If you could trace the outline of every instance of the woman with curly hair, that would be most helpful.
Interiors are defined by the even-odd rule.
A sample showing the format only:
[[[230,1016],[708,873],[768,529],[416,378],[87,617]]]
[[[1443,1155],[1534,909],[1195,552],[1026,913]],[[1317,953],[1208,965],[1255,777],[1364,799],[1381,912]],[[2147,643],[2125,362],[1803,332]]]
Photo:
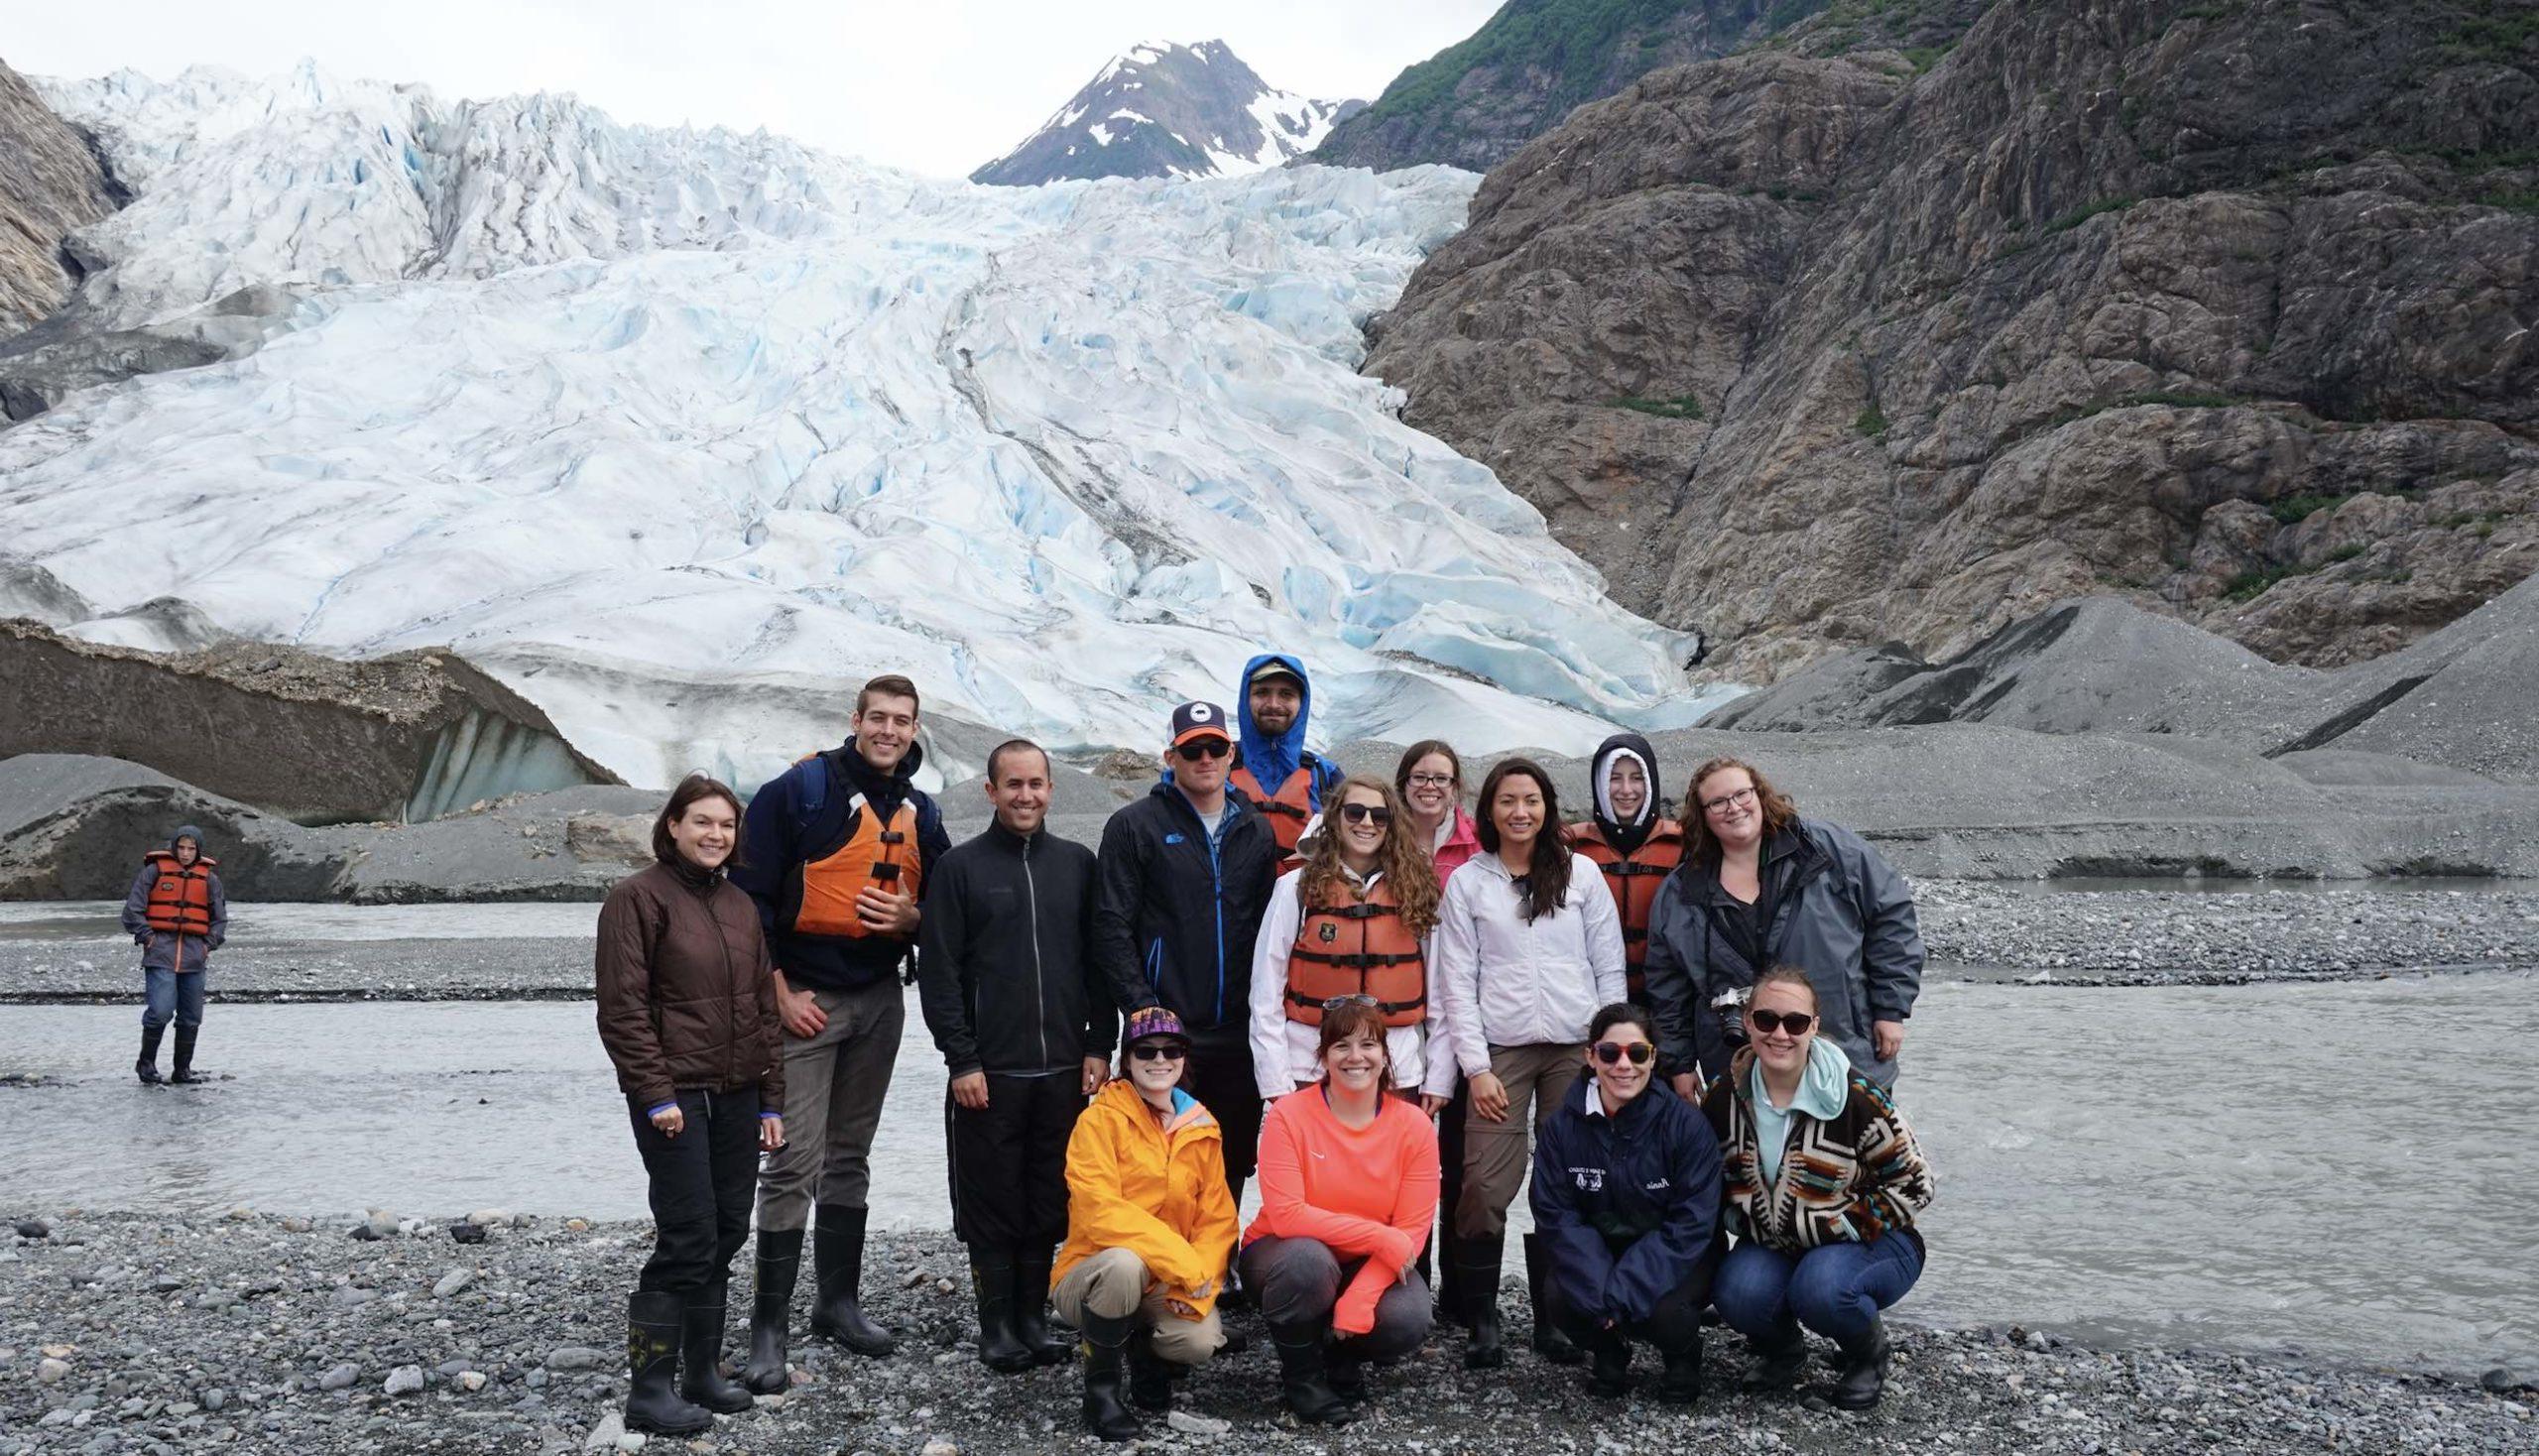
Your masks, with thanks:
[[[1737,758],[1720,757],[1703,764],[1691,775],[1684,861],[1659,891],[1650,914],[1644,972],[1649,1004],[1659,1024],[1660,1069],[1686,1099],[1726,1072],[1731,1055],[1745,1040],[1743,1010],[1760,972],[1778,963],[1799,966],[1812,978],[1821,1007],[1821,1035],[1844,1051],[1852,1068],[1881,1086],[1893,1085],[1907,1020],[1917,998],[1923,955],[1911,886],[1876,850],[1848,828],[1804,817],[1758,769]]]
[[[1417,838],[1391,786],[1371,777],[1350,777],[1328,799],[1318,830],[1302,841],[1305,863],[1276,882],[1256,944],[1251,995],[1251,1033],[1257,1082],[1265,1101],[1319,1082],[1324,1072],[1319,1033],[1327,1009],[1355,999],[1371,999],[1383,1024],[1391,1091],[1416,1099],[1427,1070],[1426,1049],[1433,1013],[1424,943],[1438,922],[1440,891],[1429,848]],[[1442,1095],[1429,1099],[1424,1112],[1445,1101]]]

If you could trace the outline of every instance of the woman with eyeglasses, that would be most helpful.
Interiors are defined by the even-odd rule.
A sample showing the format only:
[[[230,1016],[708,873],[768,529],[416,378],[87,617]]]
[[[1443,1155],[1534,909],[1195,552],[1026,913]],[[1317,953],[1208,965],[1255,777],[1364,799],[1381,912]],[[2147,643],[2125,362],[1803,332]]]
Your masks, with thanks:
[[[1241,1225],[1226,1182],[1220,1127],[1207,1108],[1180,1087],[1193,1045],[1176,1014],[1159,1006],[1133,1012],[1124,1034],[1119,1078],[1106,1084],[1078,1118],[1067,1151],[1069,1236],[1053,1268],[1052,1306],[1084,1335],[1083,1410],[1089,1430],[1105,1442],[1134,1439],[1140,1424],[1121,1396],[1125,1364],[1130,1401],[1143,1410],[1162,1412],[1171,1406],[1169,1365],[1193,1366],[1207,1361],[1224,1341],[1215,1305]]]
[[[1335,999],[1318,1024],[1319,1080],[1276,1101],[1264,1121],[1260,1167],[1261,1210],[1247,1231],[1239,1267],[1245,1288],[1254,1290],[1277,1349],[1283,1398],[1299,1422],[1345,1424],[1365,1395],[1365,1363],[1398,1361],[1419,1349],[1432,1323],[1429,1293],[1415,1267],[1435,1215],[1438,1175],[1435,1136],[1426,1115],[1390,1091],[1397,1078],[1388,1048],[1391,1037],[1379,1005],[1361,995]]]
[[[1880,1314],[1912,1288],[1928,1253],[1915,1217],[1934,1200],[1934,1179],[1911,1130],[1884,1088],[1854,1070],[1840,1045],[1823,1035],[1815,978],[1803,969],[1773,966],[1757,979],[1744,1013],[1749,1042],[1710,1090],[1702,1108],[1721,1148],[1727,1227],[1740,1240],[1721,1265],[1711,1296],[1725,1323],[1749,1338],[1757,1359],[1745,1384],[1751,1390],[1787,1390],[1806,1369],[1804,1328],[1833,1340],[1844,1356],[1840,1375],[1826,1398],[1841,1408],[1868,1409],[1881,1398],[1890,1349]]]
[[[1632,1340],[1653,1345],[1664,1363],[1656,1394],[1664,1401],[1689,1404],[1698,1398],[1702,1356],[1701,1318],[1720,1254],[1717,1227],[1722,1184],[1719,1145],[1703,1114],[1654,1076],[1651,1016],[1636,1005],[1617,1004],[1600,1009],[1590,1027],[1587,1089],[1562,1108],[1540,1134],[1529,1188],[1530,1209],[1549,1258],[1550,1312],[1591,1355],[1588,1390],[1607,1398],[1627,1394]]]
[[[1777,963],[1799,966],[1812,978],[1822,1004],[1821,1034],[1843,1050],[1855,1070],[1882,1086],[1893,1086],[1905,1028],[1918,993],[1924,953],[1910,885],[1877,851],[1849,829],[1800,816],[1791,800],[1749,763],[1724,756],[1702,764],[1692,775],[1688,841],[1682,866],[1663,884],[1651,912],[1644,969],[1647,995],[1657,1022],[1661,1071],[1688,1100],[1724,1072],[1743,1034],[1742,1011],[1760,971]]]
[[[1346,998],[1372,997],[1383,1026],[1392,1088],[1417,1100],[1426,1070],[1425,1047],[1431,1010],[1424,943],[1437,922],[1440,892],[1427,850],[1416,841],[1392,789],[1378,779],[1351,776],[1328,797],[1317,828],[1301,843],[1306,863],[1277,880],[1255,943],[1251,985],[1250,1031],[1256,1079],[1266,1102],[1310,1085],[1323,1077],[1319,1032],[1329,1007]]]
[[[1529,1133],[1575,1094],[1589,1027],[1599,1007],[1624,999],[1624,945],[1617,910],[1601,873],[1564,842],[1551,776],[1528,760],[1509,758],[1492,769],[1481,789],[1480,854],[1448,880],[1430,961],[1448,1053],[1432,1058],[1426,1090],[1443,1094],[1458,1069],[1468,1080],[1463,1186],[1455,1208],[1451,1252],[1464,1320],[1471,1332],[1465,1355],[1466,1368],[1492,1368],[1506,1363],[1497,1305],[1507,1210],[1529,1164]],[[1550,1324],[1536,1313],[1537,1345],[1549,1343]]]
[[[1405,809],[1412,836],[1430,852],[1439,884],[1480,851],[1476,823],[1464,809],[1460,758],[1452,746],[1441,740],[1430,739],[1411,745],[1398,762],[1393,786]]]

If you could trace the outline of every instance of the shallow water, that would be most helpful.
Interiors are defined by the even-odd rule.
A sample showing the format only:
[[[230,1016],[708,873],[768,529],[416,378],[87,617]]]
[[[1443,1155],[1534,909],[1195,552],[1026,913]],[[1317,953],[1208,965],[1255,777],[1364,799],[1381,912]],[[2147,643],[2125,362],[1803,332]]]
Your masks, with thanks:
[[[2467,1371],[2539,1358],[2539,1274],[2521,1212],[2539,1203],[2539,1163],[2513,1129],[2511,1093],[2539,1036],[2539,977],[2510,973],[2318,985],[2086,991],[1944,983],[1928,989],[1914,1021],[1900,1096],[1941,1175],[1941,1201],[1927,1219],[1933,1263],[1905,1313],[1929,1322],[2016,1322],[2104,1339],[2234,1347]],[[214,1006],[201,1060],[234,1078],[197,1089],[141,1089],[123,1067],[137,1015],[124,1007],[0,1007],[0,1071],[40,1073],[58,1083],[0,1089],[11,1132],[4,1186],[18,1207],[339,1212],[371,1205],[444,1216],[483,1206],[610,1218],[644,1213],[643,1182],[586,1003]],[[876,1221],[932,1228],[948,1221],[940,1139],[942,1071],[910,1001],[908,1029],[876,1153]]]

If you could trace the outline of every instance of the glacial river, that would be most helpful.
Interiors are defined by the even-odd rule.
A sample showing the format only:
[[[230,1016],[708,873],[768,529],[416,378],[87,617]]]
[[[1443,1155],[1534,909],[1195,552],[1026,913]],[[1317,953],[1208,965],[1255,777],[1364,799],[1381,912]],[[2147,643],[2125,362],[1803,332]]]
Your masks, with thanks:
[[[1914,1019],[1900,1097],[1941,1175],[1941,1200],[1927,1220],[1933,1263],[1903,1313],[1930,1323],[2017,1322],[2101,1340],[2298,1351],[2334,1360],[2471,1371],[2539,1359],[2539,1275],[2525,1213],[2539,1204],[2539,1160],[2518,1129],[2517,1093],[2539,1034],[2539,976],[2499,973],[2310,985],[2097,991],[1934,981]],[[553,1215],[642,1215],[644,1184],[588,1004],[214,1005],[200,1060],[225,1079],[191,1090],[138,1088],[127,1070],[136,1013],[128,1007],[0,1006],[0,1073],[34,1073],[38,1084],[0,1087],[7,1127],[0,1213],[67,1208],[336,1213],[374,1205],[441,1217],[488,1205]],[[948,1222],[939,1122],[943,1074],[910,999],[908,1029],[876,1155],[876,1223],[935,1228]]]

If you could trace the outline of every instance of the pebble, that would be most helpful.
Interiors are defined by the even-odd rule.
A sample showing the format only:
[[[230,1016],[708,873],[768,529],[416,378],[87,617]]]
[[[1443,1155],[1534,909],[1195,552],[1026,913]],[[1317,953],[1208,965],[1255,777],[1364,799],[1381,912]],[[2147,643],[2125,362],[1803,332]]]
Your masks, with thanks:
[[[488,1228],[511,1223],[513,1216],[510,1211],[497,1208],[485,1208],[473,1211],[468,1214],[465,1221],[472,1226]]]
[[[611,1411],[602,1417],[593,1427],[583,1442],[584,1450],[607,1450],[616,1448],[621,1438],[628,1434],[625,1429],[622,1411]]]
[[[473,1281],[473,1272],[465,1269],[455,1269],[444,1274],[432,1286],[431,1293],[435,1299],[448,1299],[469,1286]]]
[[[460,1372],[453,1381],[461,1391],[471,1394],[484,1390],[488,1379],[484,1373],[472,1370]]]
[[[340,1363],[325,1372],[318,1382],[320,1391],[335,1391],[347,1389],[359,1379],[359,1369],[351,1363]]]
[[[1199,1436],[1213,1436],[1225,1434],[1231,1430],[1231,1423],[1224,1419],[1202,1415],[1176,1408],[1167,1412],[1166,1423],[1170,1429],[1185,1434]]]
[[[425,1377],[421,1367],[416,1365],[403,1365],[393,1370],[383,1384],[383,1393],[391,1396],[395,1396],[420,1393],[424,1389]]]
[[[463,1245],[482,1245],[489,1239],[489,1230],[483,1226],[463,1221],[450,1226],[449,1232],[454,1242]]]
[[[58,1384],[69,1375],[70,1369],[66,1362],[59,1358],[47,1357],[38,1364],[37,1379],[44,1384]]]
[[[52,1231],[51,1226],[42,1218],[31,1218],[16,1222],[15,1231],[19,1237],[34,1241],[39,1241],[48,1238]]]
[[[567,1345],[555,1348],[549,1352],[544,1361],[545,1369],[556,1372],[575,1372],[593,1369],[602,1365],[607,1358],[603,1352],[586,1346]]]

